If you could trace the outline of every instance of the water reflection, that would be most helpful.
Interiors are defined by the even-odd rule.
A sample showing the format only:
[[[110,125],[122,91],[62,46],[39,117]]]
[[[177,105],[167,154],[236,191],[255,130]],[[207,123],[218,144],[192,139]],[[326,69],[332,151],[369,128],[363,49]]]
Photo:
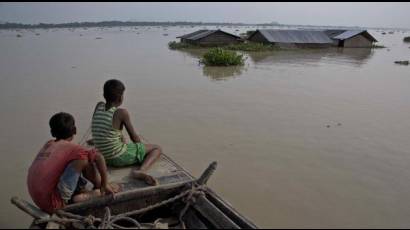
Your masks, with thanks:
[[[368,48],[332,48],[328,49],[307,49],[289,50],[266,52],[251,52],[247,54],[255,64],[279,64],[302,65],[304,66],[309,65],[318,65],[321,63],[330,63],[345,64],[358,67],[366,63],[371,58],[373,54],[373,50]]]
[[[219,81],[223,80],[227,80],[231,78],[234,78],[240,75],[245,71],[246,71],[246,68],[242,66],[230,66],[226,67],[208,66],[203,66],[202,71],[203,69],[203,75],[207,77],[212,80]],[[208,49],[186,49],[182,50],[176,50],[180,52],[185,56],[187,56],[190,58],[194,58],[199,60],[207,50]]]
[[[231,79],[229,78],[234,78],[240,75],[241,75],[244,70],[246,71],[246,68],[242,66],[238,66],[220,67],[208,66],[204,66],[203,69],[203,75],[206,76],[212,80],[217,81],[225,80],[224,81]]]
[[[207,50],[207,49],[184,49],[180,50],[174,50],[181,53],[185,56],[187,56],[193,58],[198,58],[198,59],[202,57],[204,53],[205,54]]]

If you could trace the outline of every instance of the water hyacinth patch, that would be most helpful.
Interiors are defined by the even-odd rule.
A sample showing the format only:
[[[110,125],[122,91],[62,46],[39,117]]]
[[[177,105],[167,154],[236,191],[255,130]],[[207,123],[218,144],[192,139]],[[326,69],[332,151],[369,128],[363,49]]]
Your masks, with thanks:
[[[220,48],[213,48],[203,55],[203,57],[201,60],[202,64],[203,63],[207,66],[225,66],[240,65],[244,65],[245,58],[244,58],[243,54],[239,54],[234,51],[231,51]]]

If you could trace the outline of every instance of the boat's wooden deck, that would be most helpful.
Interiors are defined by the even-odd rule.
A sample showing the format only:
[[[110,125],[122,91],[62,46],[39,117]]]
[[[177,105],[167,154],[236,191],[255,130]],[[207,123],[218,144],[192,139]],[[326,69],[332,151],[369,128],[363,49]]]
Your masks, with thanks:
[[[159,160],[154,163],[147,172],[150,175],[157,179],[160,185],[164,185],[179,182],[187,182],[193,179],[184,169],[179,166],[168,157],[166,155],[162,155]],[[130,176],[130,173],[133,167],[126,167],[124,168],[109,168],[109,181],[114,182],[121,184],[124,192],[125,191],[141,188],[150,187],[142,181],[135,179]]]

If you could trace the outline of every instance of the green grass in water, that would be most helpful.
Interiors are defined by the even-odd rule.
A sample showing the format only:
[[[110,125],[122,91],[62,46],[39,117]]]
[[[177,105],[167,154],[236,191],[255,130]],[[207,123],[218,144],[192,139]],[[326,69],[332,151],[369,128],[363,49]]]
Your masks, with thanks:
[[[382,48],[388,48],[386,46],[373,44],[372,47],[373,48],[379,49]]]
[[[204,54],[202,60],[201,58],[201,62],[205,64],[207,66],[227,66],[240,65],[244,65],[245,58],[242,54],[238,54],[234,51],[227,50],[220,48],[213,48],[208,51],[208,52]]]
[[[168,43],[168,47],[173,50],[181,49],[196,48],[198,47],[187,43],[183,43],[174,41],[172,41]]]

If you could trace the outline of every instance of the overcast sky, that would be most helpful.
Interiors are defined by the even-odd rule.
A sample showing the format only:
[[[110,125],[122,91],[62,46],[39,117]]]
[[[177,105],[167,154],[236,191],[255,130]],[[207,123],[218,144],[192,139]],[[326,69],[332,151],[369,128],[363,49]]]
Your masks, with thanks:
[[[8,3],[2,2],[0,6],[0,22],[41,23],[58,23],[78,21],[127,20],[140,21],[188,21],[221,22],[263,23],[275,21],[285,24],[352,26],[387,27],[397,27],[410,28],[410,2],[392,3],[340,3],[310,3],[306,2],[296,3],[261,2],[257,3],[243,2],[238,3],[230,2],[226,3],[220,2],[191,3],[183,2],[174,3],[168,2],[162,3],[156,2],[148,3],[138,2],[134,3],[128,2],[120,3]]]

